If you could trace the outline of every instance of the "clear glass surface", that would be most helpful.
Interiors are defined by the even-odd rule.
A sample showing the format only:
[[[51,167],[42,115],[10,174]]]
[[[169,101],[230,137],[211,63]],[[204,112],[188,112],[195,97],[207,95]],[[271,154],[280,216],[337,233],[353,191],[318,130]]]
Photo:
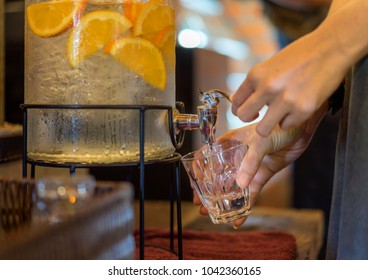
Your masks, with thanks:
[[[195,190],[203,205],[208,211],[212,222],[216,224],[223,223],[228,223],[246,216],[250,214],[249,193],[248,187],[244,188],[240,188],[236,182],[236,177],[243,158],[247,151],[247,145],[236,141],[230,141],[222,144],[214,144],[211,150],[207,145],[199,150],[188,154],[182,157],[181,161],[190,179],[191,187]]]
[[[44,219],[51,223],[56,223],[61,221],[69,216],[75,215],[77,210],[84,205],[93,197],[95,190],[96,182],[94,177],[87,174],[76,175],[70,176],[58,176],[52,175],[39,178],[36,182],[36,199],[35,203],[36,209],[36,218]]]

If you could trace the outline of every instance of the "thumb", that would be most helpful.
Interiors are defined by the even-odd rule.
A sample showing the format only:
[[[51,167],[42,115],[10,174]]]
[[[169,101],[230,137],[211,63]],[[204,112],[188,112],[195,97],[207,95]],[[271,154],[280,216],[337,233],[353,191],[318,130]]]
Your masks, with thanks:
[[[236,180],[237,184],[242,188],[247,188],[245,187],[249,186],[256,174],[263,159],[264,155],[264,153],[260,150],[262,149],[252,148],[252,146],[249,146],[249,148],[245,156],[242,161],[240,168],[239,168]]]

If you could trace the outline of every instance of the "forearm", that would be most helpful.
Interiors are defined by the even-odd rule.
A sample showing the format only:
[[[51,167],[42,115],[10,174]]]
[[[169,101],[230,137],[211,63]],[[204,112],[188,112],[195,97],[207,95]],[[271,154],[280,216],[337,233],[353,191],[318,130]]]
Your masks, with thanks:
[[[287,8],[300,11],[314,9],[329,6],[332,0],[269,0],[269,1],[281,6]]]
[[[343,67],[346,71],[360,59],[368,53],[368,19],[367,15],[368,9],[368,1],[364,0],[346,1],[348,0],[335,0],[328,16],[315,32],[316,33],[321,45],[328,48],[330,53],[335,56],[337,67]]]
[[[348,4],[349,4],[350,0],[333,0],[330,6],[329,13],[329,15],[332,14],[344,6]]]

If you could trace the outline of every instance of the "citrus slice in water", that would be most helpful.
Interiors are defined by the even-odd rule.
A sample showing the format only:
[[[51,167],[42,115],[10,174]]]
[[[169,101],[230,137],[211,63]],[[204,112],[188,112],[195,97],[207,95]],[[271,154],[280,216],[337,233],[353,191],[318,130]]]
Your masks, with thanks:
[[[174,26],[167,26],[162,30],[158,32],[142,35],[144,38],[149,40],[157,46],[162,52],[167,61],[171,67],[175,66],[175,31]]]
[[[151,42],[143,38],[137,37],[125,37],[118,40],[111,46],[110,53],[112,56],[124,66],[138,75],[148,83],[161,90],[164,90],[166,85],[166,70],[162,54],[158,48]]]
[[[164,5],[166,0],[149,0],[145,2],[142,2],[142,0],[125,0],[124,4],[124,15],[130,20],[134,23],[143,9],[148,5],[155,4],[160,4]]]
[[[73,21],[78,21],[85,7],[85,2],[79,1],[66,0],[62,1],[57,1],[45,2],[29,5],[26,10],[26,15],[29,26],[32,32],[37,35],[41,37],[49,37],[57,35],[72,26]]]
[[[142,35],[142,37],[149,40],[153,43],[160,48],[162,48],[164,44],[168,39],[170,33],[174,32],[174,26],[167,26],[162,30],[154,33],[150,33]]]
[[[97,10],[84,15],[81,19],[78,25],[73,27],[67,41],[67,53],[70,64],[75,67],[82,61],[99,50],[103,48],[108,44],[116,40],[125,32],[132,27],[132,22],[119,12],[108,10]]]
[[[163,5],[160,1],[155,1],[151,2],[148,2],[140,12],[136,20],[133,31],[135,36],[146,34],[153,33],[163,30],[166,26],[174,25],[174,12],[173,8],[167,5]]]
[[[161,49],[164,55],[166,56],[168,64],[173,68],[175,67],[175,40],[176,36],[174,28],[169,28],[166,33],[163,35],[161,43]]]
[[[134,23],[136,20],[139,14],[144,7],[147,3],[148,2],[145,2],[143,3],[136,0],[127,0],[124,4],[124,15],[130,20]]]

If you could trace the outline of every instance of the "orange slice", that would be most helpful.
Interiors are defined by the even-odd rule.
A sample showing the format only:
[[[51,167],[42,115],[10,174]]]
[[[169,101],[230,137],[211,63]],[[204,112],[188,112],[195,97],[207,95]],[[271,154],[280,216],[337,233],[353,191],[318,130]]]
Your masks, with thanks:
[[[172,26],[167,26],[162,30],[154,33],[150,33],[142,35],[142,37],[149,40],[153,43],[160,48],[162,48],[163,45],[168,38],[169,33],[174,32],[174,27]]]
[[[147,3],[139,14],[136,20],[133,31],[134,35],[137,36],[145,34],[154,33],[162,30],[166,27],[174,24],[174,12],[173,8],[167,5],[163,5],[160,1],[155,1]]]
[[[166,0],[150,0],[147,2],[145,2],[141,0],[126,0],[124,3],[124,13],[126,17],[134,23],[138,17],[140,13],[144,8],[145,6],[150,5],[153,3],[159,4],[163,4],[165,3],[164,1]]]
[[[165,34],[162,39],[161,44],[162,44],[161,48],[162,52],[166,58],[167,61],[169,65],[173,68],[175,67],[175,61],[176,63],[175,56],[176,56],[175,49],[175,42],[176,36],[174,28],[170,28]]]
[[[128,0],[128,1],[124,3],[124,15],[130,20],[131,20],[134,24],[139,14],[144,7],[147,3],[143,3],[136,0]]]
[[[81,19],[79,24],[73,28],[67,41],[67,54],[71,66],[76,67],[79,63],[105,46],[119,38],[122,34],[132,27],[132,22],[119,12],[108,10],[97,10],[84,15]]]
[[[175,30],[174,26],[167,26],[162,30],[158,32],[154,33],[151,33],[143,35],[144,38],[149,40],[153,43],[161,50],[163,54],[170,66],[175,66]]]
[[[143,38],[137,37],[125,37],[116,41],[112,46],[109,53],[124,66],[138,75],[149,84],[161,90],[164,90],[166,86],[166,70],[162,54],[158,48],[151,42]]]
[[[45,2],[29,5],[26,10],[26,15],[29,26],[32,32],[37,35],[41,37],[48,37],[57,35],[61,33],[67,29],[72,26],[73,22],[77,22],[84,10],[86,3],[81,1],[63,0],[65,1],[57,1]]]

